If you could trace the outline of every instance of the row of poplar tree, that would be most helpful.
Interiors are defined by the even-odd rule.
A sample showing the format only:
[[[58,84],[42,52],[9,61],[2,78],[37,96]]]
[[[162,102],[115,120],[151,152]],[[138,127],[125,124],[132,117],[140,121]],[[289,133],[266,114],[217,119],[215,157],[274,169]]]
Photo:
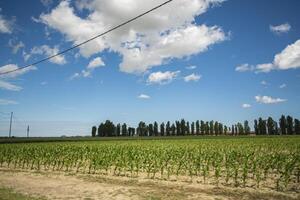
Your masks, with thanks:
[[[222,124],[217,121],[206,121],[198,120],[195,122],[189,122],[182,119],[174,123],[168,122],[159,124],[156,122],[148,124],[147,123],[140,121],[137,128],[127,126],[127,123],[119,124],[121,123],[115,124],[109,120],[107,120],[103,123],[101,123],[98,127],[94,126],[92,128],[92,136],[95,137],[97,136],[102,137],[127,136],[174,136],[197,135],[247,135],[251,134],[262,135],[281,135],[300,134],[300,122],[298,119],[294,119],[290,116],[284,117],[286,116],[282,115],[278,123],[270,117],[266,119],[259,118],[254,120],[254,133],[251,129],[247,120],[244,121],[244,123],[238,123],[231,126],[227,126]]]

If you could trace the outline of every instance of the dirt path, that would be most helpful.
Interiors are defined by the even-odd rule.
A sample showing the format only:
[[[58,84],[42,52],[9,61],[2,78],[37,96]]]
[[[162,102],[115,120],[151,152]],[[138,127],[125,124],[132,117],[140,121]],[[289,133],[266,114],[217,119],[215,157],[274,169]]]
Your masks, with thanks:
[[[243,189],[217,188],[213,186],[200,185],[196,185],[185,183],[130,179],[131,178],[124,178],[106,177],[83,175],[71,175],[69,174],[49,172],[39,173],[27,171],[16,171],[0,169],[0,187],[8,187],[20,193],[37,197],[42,197],[46,199],[82,199],[86,200],[91,199],[172,199],[216,199],[220,200],[225,199],[295,199],[299,198],[299,194],[287,194],[275,192],[262,191],[258,192],[253,189]]]

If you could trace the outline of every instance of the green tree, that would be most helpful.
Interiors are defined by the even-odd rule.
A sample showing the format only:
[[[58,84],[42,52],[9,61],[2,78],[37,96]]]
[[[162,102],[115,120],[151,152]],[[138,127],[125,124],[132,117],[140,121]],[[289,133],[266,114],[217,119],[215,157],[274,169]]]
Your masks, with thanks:
[[[237,123],[237,127],[238,131],[237,130],[238,135],[244,135],[244,128],[242,124],[241,123]]]
[[[210,130],[209,126],[209,122],[207,121],[205,124],[205,134],[208,135],[209,135],[209,130]]]
[[[293,118],[291,116],[287,116],[286,120],[287,124],[287,134],[294,134],[294,129],[293,126],[294,128],[293,122]]]
[[[155,120],[153,130],[155,136],[158,136],[158,132],[159,134],[158,129],[158,124]]]
[[[246,119],[244,122],[244,131],[246,135],[249,135],[251,130],[250,129],[249,123]]]
[[[165,136],[165,124],[162,122],[160,126],[160,134],[161,136]]]
[[[184,119],[182,119],[180,123],[180,131],[181,129],[180,135],[185,135],[186,129],[186,124]]]
[[[191,125],[191,134],[194,135],[195,135],[195,122],[192,122]]]
[[[96,136],[97,128],[98,127],[94,126],[92,128],[92,137],[95,137]]]
[[[126,123],[123,123],[121,129],[122,129],[121,132],[122,132],[122,136],[127,136],[127,127]]]
[[[166,125],[166,135],[169,136],[171,135],[171,131],[170,122],[168,121]]]
[[[98,127],[98,137],[104,137],[103,127],[104,125],[102,122]]]
[[[209,128],[209,134],[212,135],[214,134],[214,121],[210,121]]]
[[[175,122],[176,126],[176,135],[181,135],[181,126],[179,121],[177,121]]]
[[[262,135],[266,135],[267,134],[266,121],[261,118],[259,118],[258,123],[259,134]]]
[[[267,122],[267,131],[269,135],[274,135],[275,133],[275,124],[273,119],[271,118],[273,117],[268,117]]]
[[[223,130],[224,132],[223,128],[223,124],[221,123],[217,124],[219,125],[218,130],[219,130],[219,134],[222,135],[223,135]]]
[[[287,124],[286,119],[284,115],[283,114],[279,120],[279,124],[281,132],[282,135],[286,135],[287,134],[286,129]]]
[[[255,119],[254,122],[254,126],[255,134],[258,135],[259,135],[258,121]]]
[[[295,129],[295,134],[300,135],[300,121],[298,119],[294,119]]]
[[[145,123],[146,122],[140,121],[138,125],[137,131],[137,135],[142,136],[147,136],[148,133],[148,129]]]
[[[116,135],[119,136],[121,135],[121,125],[118,123],[116,127]]]
[[[232,125],[231,134],[231,135],[235,135],[235,129],[234,125]]]
[[[196,126],[195,124],[196,128],[196,135],[200,135],[200,123],[198,119],[196,122]]]
[[[219,134],[219,123],[216,121],[214,124],[214,134],[217,135]]]
[[[171,132],[174,137],[176,134],[176,128],[174,124],[172,124],[171,128]]]
[[[149,132],[149,136],[154,136],[154,129],[153,124],[150,123],[148,126]]]
[[[188,135],[190,135],[190,126],[189,122],[186,122],[186,129],[184,130],[186,130],[185,134]]]
[[[201,119],[200,124],[201,135],[208,134],[207,132],[206,134],[206,123],[205,125],[204,120],[203,122]]]

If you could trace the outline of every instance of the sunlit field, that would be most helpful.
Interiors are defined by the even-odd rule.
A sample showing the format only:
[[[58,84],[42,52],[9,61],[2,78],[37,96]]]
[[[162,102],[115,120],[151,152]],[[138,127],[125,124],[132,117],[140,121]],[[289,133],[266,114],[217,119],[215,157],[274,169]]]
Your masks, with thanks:
[[[299,191],[300,165],[300,136],[276,136],[272,137],[190,137],[154,139],[133,139],[111,140],[103,138],[97,141],[55,142],[29,143],[7,144],[0,144],[0,166],[12,169],[23,169],[37,171],[58,171],[85,174],[99,174],[109,176],[124,176],[132,178],[154,179],[168,181],[188,182],[236,187],[267,188],[279,191]]]

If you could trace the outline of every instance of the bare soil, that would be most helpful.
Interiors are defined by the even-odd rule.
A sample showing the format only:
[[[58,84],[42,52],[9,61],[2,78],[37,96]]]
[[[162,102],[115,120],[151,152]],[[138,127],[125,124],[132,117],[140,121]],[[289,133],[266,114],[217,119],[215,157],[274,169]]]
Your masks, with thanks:
[[[227,199],[235,200],[248,199],[300,199],[299,193],[295,192],[276,192],[273,190],[246,188],[234,188],[222,186],[218,187],[211,185],[199,184],[188,182],[169,181],[122,177],[68,173],[46,171],[48,172],[40,172],[21,170],[15,170],[0,168],[0,187],[10,188],[19,193],[36,197],[48,199],[82,199],[84,200],[93,199],[152,199],[209,199],[220,200]]]

